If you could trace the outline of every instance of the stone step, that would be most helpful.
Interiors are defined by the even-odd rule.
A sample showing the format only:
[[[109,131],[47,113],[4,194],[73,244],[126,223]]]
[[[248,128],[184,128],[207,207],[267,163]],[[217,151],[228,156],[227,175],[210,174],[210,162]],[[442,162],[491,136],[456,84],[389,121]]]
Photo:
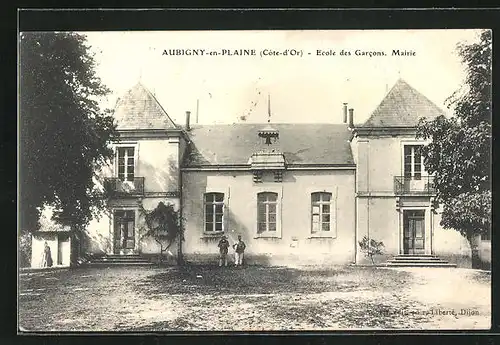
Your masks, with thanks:
[[[433,261],[441,260],[439,257],[435,256],[395,256],[392,260],[402,261],[413,260],[411,261],[420,260],[435,260]]]
[[[100,267],[119,266],[152,266],[155,264],[151,262],[105,262],[94,261],[86,263],[85,263],[80,266],[91,267]]]
[[[133,266],[142,265],[146,266],[154,264],[147,258],[145,258],[138,254],[109,254],[107,255],[93,258],[88,262],[86,266],[101,266],[124,265],[135,265]]]
[[[430,263],[420,262],[415,261],[417,262],[389,262],[384,265],[387,267],[456,267],[456,264],[452,264],[447,262],[434,262]]]
[[[143,260],[150,261],[146,258],[142,257],[102,257],[100,258],[95,258],[91,260],[94,261],[145,261]]]
[[[416,263],[429,264],[436,264],[443,263],[445,264],[449,262],[447,261],[437,259],[439,260],[389,260],[386,262],[391,263],[401,263],[408,264],[408,263],[412,264]]]

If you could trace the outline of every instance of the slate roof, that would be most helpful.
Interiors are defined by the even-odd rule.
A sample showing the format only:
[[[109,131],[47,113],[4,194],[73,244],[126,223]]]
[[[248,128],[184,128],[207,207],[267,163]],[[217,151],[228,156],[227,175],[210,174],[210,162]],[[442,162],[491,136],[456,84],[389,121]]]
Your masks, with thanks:
[[[273,127],[279,130],[280,136],[278,143],[271,145],[270,148],[274,148],[284,153],[287,164],[318,165],[353,165],[354,163],[349,142],[351,134],[346,125],[330,124],[273,124]],[[189,152],[185,157],[184,167],[193,167],[209,165],[247,165],[252,154],[267,147],[258,136],[258,131],[266,126],[266,124],[231,124],[226,125],[196,125],[188,132],[191,140]]]
[[[139,82],[122,97],[118,101],[115,107],[114,116],[116,120],[118,130],[137,129],[173,129],[178,128],[153,95],[146,87]]]
[[[374,111],[369,118],[361,127],[416,127],[420,118],[424,117],[432,119],[445,113],[425,96],[420,93],[403,80],[399,79],[386,96]]]

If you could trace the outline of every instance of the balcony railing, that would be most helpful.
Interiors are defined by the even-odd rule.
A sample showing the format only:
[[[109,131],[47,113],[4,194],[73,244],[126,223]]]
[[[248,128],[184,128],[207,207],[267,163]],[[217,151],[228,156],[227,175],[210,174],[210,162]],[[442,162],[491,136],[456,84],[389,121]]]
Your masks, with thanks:
[[[410,194],[413,195],[432,195],[436,192],[434,184],[434,176],[422,176],[419,178],[415,177],[395,176],[394,179],[394,191],[396,195]]]
[[[113,196],[129,196],[144,195],[144,177],[135,177],[130,180],[122,180],[118,178],[105,178],[105,187],[108,192]]]

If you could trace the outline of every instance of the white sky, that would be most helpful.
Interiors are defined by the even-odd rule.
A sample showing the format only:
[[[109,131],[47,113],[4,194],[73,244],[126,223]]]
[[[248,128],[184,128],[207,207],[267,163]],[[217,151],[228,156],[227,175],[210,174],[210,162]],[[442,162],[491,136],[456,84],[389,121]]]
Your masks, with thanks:
[[[97,73],[113,93],[109,96],[107,105],[112,107],[117,99],[140,80],[156,97],[173,120],[184,125],[186,109],[192,112],[192,124],[196,118],[196,102],[199,98],[199,123],[237,123],[241,115],[248,114],[253,102],[257,103],[246,122],[267,122],[267,94],[271,94],[272,122],[342,123],[342,102],[354,108],[355,122],[360,123],[366,120],[398,78],[402,78],[446,111],[444,102],[463,82],[463,69],[455,50],[457,42],[476,38],[479,30],[412,30],[336,31],[211,31],[85,32],[98,64]],[[293,48],[304,51],[304,57],[242,56],[162,56],[163,49],[256,49],[258,54],[264,48],[280,50]],[[343,50],[387,51],[387,57],[337,56],[316,56],[316,49]],[[392,49],[416,51],[416,57],[390,57]]]

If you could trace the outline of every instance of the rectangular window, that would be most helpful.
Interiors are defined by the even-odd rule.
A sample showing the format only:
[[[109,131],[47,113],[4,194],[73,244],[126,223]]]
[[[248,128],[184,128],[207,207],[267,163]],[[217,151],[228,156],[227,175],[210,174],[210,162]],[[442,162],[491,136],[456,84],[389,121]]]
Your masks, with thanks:
[[[277,233],[277,206],[278,194],[271,192],[263,192],[257,194],[257,229],[258,233],[269,232]]]
[[[204,196],[205,222],[205,232],[219,232],[223,231],[224,211],[224,193],[206,193]]]
[[[423,168],[423,157],[421,154],[421,149],[424,145],[404,145],[404,176],[407,178],[413,178],[419,180],[421,179]]]
[[[123,181],[134,181],[135,160],[134,162],[135,147],[118,147],[117,149],[118,159],[117,163],[118,169],[117,168],[118,174],[118,178]]]
[[[331,226],[331,206],[332,194],[327,192],[316,192],[311,194],[311,206],[312,224],[311,231],[313,234],[321,232],[330,232],[332,227]]]

